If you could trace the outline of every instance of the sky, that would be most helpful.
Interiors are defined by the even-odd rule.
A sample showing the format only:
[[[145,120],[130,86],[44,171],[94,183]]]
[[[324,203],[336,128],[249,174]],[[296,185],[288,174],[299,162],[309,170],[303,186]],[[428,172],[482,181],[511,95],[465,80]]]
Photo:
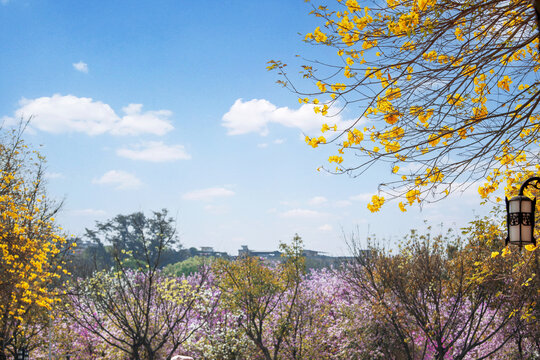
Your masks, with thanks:
[[[371,233],[393,246],[411,229],[426,226],[459,228],[484,211],[474,186],[445,200],[401,213],[395,201],[385,205],[380,213],[371,214],[365,206],[391,171],[390,166],[376,166],[360,177],[335,176],[317,170],[334,150],[329,146],[313,149],[304,143],[304,134],[317,134],[324,120],[307,105],[300,106],[295,95],[276,84],[277,74],[266,71],[267,61],[272,59],[295,63],[297,54],[313,58],[325,55],[321,51],[300,41],[318,25],[308,14],[311,6],[302,0],[247,1],[91,1],[0,0],[0,96],[0,116],[5,126],[33,117],[24,139],[47,158],[47,187],[49,196],[65,203],[57,221],[68,234],[80,236],[97,221],[104,221],[117,215],[142,211],[149,214],[165,207],[174,218],[183,247],[213,246],[216,250],[235,254],[242,244],[256,250],[273,250],[299,233],[306,248],[334,255],[347,255],[352,232],[361,240]],[[356,118],[354,107],[337,120],[342,125]]]

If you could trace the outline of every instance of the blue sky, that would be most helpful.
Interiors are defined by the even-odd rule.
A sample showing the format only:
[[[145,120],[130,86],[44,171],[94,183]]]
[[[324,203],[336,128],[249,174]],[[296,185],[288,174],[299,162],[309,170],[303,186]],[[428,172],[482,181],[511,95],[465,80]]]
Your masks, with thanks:
[[[307,106],[301,107],[293,94],[275,84],[277,74],[266,71],[266,62],[272,58],[294,63],[295,55],[320,56],[321,48],[311,48],[302,42],[300,33],[310,32],[317,25],[309,15],[309,5],[300,0],[268,1],[216,1],[88,2],[29,0],[1,0],[0,8],[2,54],[0,62],[0,116],[7,124],[20,117],[34,116],[25,138],[46,156],[49,194],[55,199],[65,199],[65,206],[58,221],[68,233],[78,235],[95,223],[119,214],[167,208],[177,220],[178,232],[184,246],[210,246],[233,253],[244,243],[255,249],[275,249],[280,241],[288,241],[297,233],[303,237],[306,247],[339,255],[348,253],[343,234],[357,229],[361,237],[369,231],[394,243],[412,227],[422,227],[423,220],[452,227],[462,226],[480,212],[476,190],[472,186],[465,194],[401,214],[396,203],[390,203],[378,214],[370,214],[365,205],[391,170],[388,166],[376,167],[360,178],[328,175],[315,169],[325,163],[331,148],[313,149],[305,144],[302,133],[316,134],[322,122]],[[352,108],[340,121],[346,122],[356,116]]]

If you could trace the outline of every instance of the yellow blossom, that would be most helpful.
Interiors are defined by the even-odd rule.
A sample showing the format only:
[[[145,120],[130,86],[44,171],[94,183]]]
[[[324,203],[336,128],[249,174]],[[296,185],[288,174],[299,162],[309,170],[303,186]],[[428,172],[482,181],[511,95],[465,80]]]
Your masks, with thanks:
[[[454,32],[456,39],[460,41],[464,41],[463,34],[463,33],[460,27],[456,27],[455,31]]]
[[[512,82],[511,78],[507,75],[505,75],[502,80],[498,81],[498,87],[504,90],[509,91],[509,86]]]
[[[378,212],[385,201],[384,197],[380,197],[376,195],[373,195],[371,201],[371,203],[368,203],[367,208],[372,212]]]
[[[327,35],[324,33],[320,31],[320,27],[317,27],[314,32],[314,37],[315,41],[323,43],[327,41]],[[310,35],[309,33],[308,35]]]
[[[410,206],[411,205],[415,202],[414,201],[420,202],[420,197],[419,199],[420,192],[419,190],[413,189],[414,190],[409,190],[406,194],[407,202],[408,200]]]
[[[535,246],[534,244],[529,244],[524,246],[526,250],[531,252],[536,250],[538,247],[538,245]]]

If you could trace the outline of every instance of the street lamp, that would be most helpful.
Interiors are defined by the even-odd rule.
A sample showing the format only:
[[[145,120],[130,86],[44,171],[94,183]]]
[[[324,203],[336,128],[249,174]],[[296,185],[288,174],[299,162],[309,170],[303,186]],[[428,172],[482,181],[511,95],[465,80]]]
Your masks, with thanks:
[[[536,246],[536,241],[534,237],[535,209],[536,199],[531,199],[523,195],[525,188],[530,185],[538,189],[540,189],[539,185],[540,177],[531,177],[524,182],[521,186],[518,195],[510,199],[506,198],[507,221],[508,235],[506,239],[506,244],[518,245],[520,248],[525,245],[532,244]],[[532,181],[536,184],[531,185]]]

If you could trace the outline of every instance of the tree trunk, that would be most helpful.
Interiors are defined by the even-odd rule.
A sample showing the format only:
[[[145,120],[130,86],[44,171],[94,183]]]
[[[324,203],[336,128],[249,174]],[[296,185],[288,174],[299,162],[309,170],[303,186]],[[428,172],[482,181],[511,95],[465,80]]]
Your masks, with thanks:
[[[139,352],[139,347],[137,346],[132,348],[132,352],[131,356],[133,360],[141,360],[141,358]]]
[[[518,348],[519,358],[522,359],[523,359],[522,339],[521,335],[518,335],[516,339],[517,344]]]
[[[146,347],[145,345],[145,350],[146,354],[145,355],[145,360],[154,360],[156,357],[155,351],[152,349],[151,345],[147,345]]]

